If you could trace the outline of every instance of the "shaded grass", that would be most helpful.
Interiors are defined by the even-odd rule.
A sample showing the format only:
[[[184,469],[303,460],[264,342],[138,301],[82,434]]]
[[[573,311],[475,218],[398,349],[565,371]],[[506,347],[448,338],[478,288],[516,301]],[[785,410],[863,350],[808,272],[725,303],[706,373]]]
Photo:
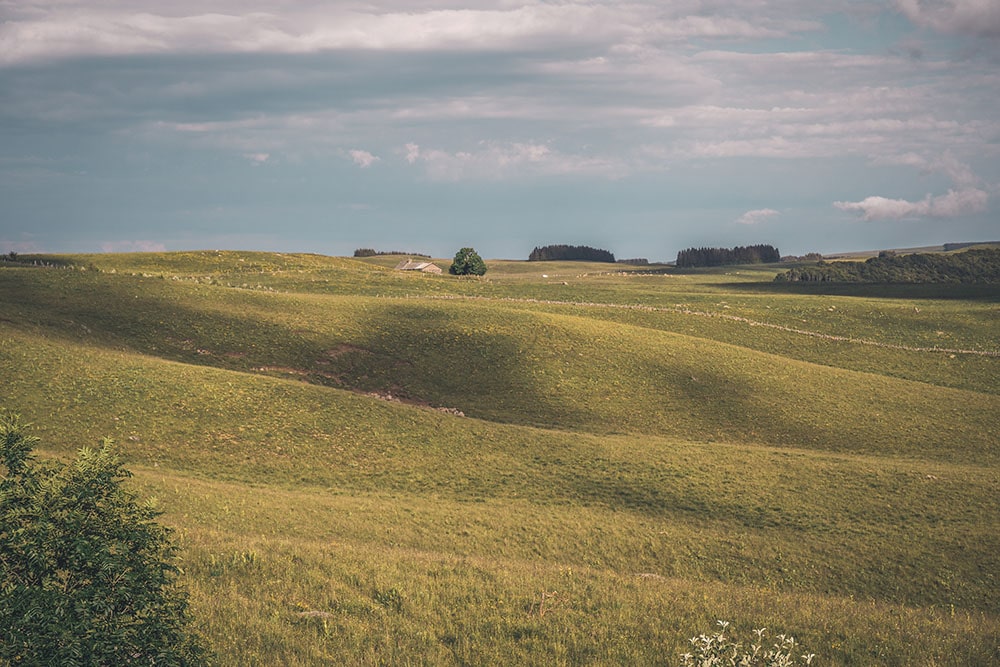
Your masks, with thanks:
[[[709,579],[862,595],[916,604],[954,604],[990,610],[1000,547],[993,529],[1000,521],[992,501],[1000,488],[986,461],[960,466],[926,458],[833,456],[804,449],[693,443],[665,437],[603,436],[491,424],[301,383],[80,348],[65,356],[23,338],[18,346],[0,338],[0,353],[15,372],[5,396],[30,419],[51,425],[42,430],[53,451],[65,453],[108,434],[117,437],[128,460],[209,479],[287,487],[322,487],[341,493],[384,493],[426,497],[433,503],[487,504],[521,522],[535,505],[543,522],[559,507],[572,514],[584,510],[617,512],[609,524],[629,525],[622,515],[638,521],[668,521],[685,539],[658,537],[631,544],[625,533],[579,535],[549,554],[540,529],[515,540],[513,555],[523,558],[541,554],[577,564],[640,568],[670,575],[692,575],[691,562]],[[427,519],[426,547],[447,541],[435,520]],[[814,565],[816,551],[824,554],[824,567]],[[490,543],[488,553],[504,553],[504,548]],[[481,530],[495,531],[494,517]],[[519,535],[512,526],[497,533]]]
[[[416,402],[459,409],[470,415],[494,421],[600,433],[629,433],[911,456],[934,456],[944,460],[993,461],[998,454],[992,434],[1000,429],[996,395],[956,390],[812,364],[703,339],[598,319],[505,307],[501,304],[265,294],[128,279],[105,281],[98,278],[18,291],[7,311],[36,334],[134,350],[187,362],[310,380],[314,383],[359,390],[388,392]],[[998,359],[965,364],[980,371],[971,385],[992,387]],[[202,409],[196,401],[188,417]]]

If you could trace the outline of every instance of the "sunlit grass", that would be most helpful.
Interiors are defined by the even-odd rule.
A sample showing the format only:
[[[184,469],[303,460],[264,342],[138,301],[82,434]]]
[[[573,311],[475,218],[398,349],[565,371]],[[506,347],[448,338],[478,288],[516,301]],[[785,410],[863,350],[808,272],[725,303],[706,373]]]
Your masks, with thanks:
[[[53,257],[78,269],[0,268],[0,404],[35,422],[45,455],[62,456],[111,435],[134,471],[141,494],[156,497],[177,537],[195,612],[223,664],[675,664],[692,636],[724,617],[740,627],[792,633],[826,665],[990,664],[999,660],[997,439],[1000,428],[1000,359],[980,354],[908,351],[905,346],[997,350],[997,298],[989,293],[817,293],[771,290],[772,266],[691,272],[571,263],[491,262],[486,280],[394,273],[386,261],[208,251],[193,253]],[[886,343],[890,348],[825,339],[753,322]],[[460,408],[465,418],[435,408]]]

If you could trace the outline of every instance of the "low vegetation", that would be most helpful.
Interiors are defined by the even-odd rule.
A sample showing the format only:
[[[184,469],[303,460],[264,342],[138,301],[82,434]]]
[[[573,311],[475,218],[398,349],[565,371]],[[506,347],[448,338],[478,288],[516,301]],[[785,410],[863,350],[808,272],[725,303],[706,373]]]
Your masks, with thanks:
[[[6,473],[0,480],[0,663],[14,665],[182,665],[201,664],[206,652],[190,629],[187,595],[175,586],[178,572],[168,530],[153,521],[157,513],[123,488],[121,483],[130,476],[106,442],[99,450],[82,449],[74,464],[37,463],[31,453],[37,441],[14,414],[0,414],[0,458]]]
[[[770,646],[766,628],[753,629],[753,636],[741,643],[726,635],[730,622],[719,620],[717,633],[703,634],[691,638],[692,651],[682,655],[681,667],[710,667],[726,665],[738,665],[742,667],[790,667],[797,664],[810,665],[816,654],[810,653],[797,655],[801,649],[794,638],[785,634],[778,635]]]
[[[862,262],[843,261],[831,262],[819,262],[813,266],[805,266],[791,269],[775,276],[776,282],[838,282],[861,283],[973,283],[1000,284],[1000,248],[984,248],[952,253],[917,253],[902,255],[886,252]]]
[[[785,634],[823,665],[966,665],[998,662],[1000,552],[996,432],[1000,431],[1000,370],[995,328],[999,295],[992,286],[791,285],[772,282],[780,268],[761,264],[679,271],[599,263],[491,261],[488,276],[475,280],[394,272],[390,258],[351,259],[261,253],[205,252],[45,257],[0,267],[2,402],[36,423],[44,460],[69,460],[80,445],[110,436],[132,473],[129,490],[156,499],[175,538],[196,629],[221,664],[680,664],[694,634],[727,618],[734,628],[767,628],[766,651]]]

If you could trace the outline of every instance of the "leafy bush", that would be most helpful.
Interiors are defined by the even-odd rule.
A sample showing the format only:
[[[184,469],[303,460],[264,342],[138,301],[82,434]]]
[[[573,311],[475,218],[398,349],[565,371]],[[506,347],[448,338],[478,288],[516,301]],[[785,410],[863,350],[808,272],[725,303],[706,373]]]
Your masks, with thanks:
[[[484,275],[487,270],[486,264],[474,249],[470,247],[459,249],[455,256],[449,272],[454,275]]]
[[[134,496],[122,488],[122,481],[130,476],[106,441],[99,450],[82,449],[73,464],[37,463],[30,454],[38,438],[28,437],[18,417],[0,413],[0,459],[6,471],[0,482],[0,664],[43,665],[137,664],[152,665],[186,665],[203,663],[206,652],[188,628],[187,596],[174,585],[178,572],[168,530],[153,521],[157,513],[151,506],[138,504]]]
[[[745,645],[726,636],[725,633],[730,623],[721,620],[717,622],[721,628],[715,635],[702,634],[690,639],[694,652],[681,655],[681,667],[712,667],[725,665],[743,667],[790,667],[796,664],[796,659],[792,654],[801,650],[793,637],[782,634],[777,635],[776,640],[769,648],[765,648],[766,628],[757,629],[753,631],[754,636],[749,645]],[[801,655],[805,665],[811,664],[815,654],[805,654]]]

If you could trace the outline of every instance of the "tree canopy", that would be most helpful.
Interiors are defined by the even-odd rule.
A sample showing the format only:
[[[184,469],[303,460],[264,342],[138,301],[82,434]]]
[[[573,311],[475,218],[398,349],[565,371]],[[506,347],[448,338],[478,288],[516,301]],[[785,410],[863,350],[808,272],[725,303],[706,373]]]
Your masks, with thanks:
[[[535,247],[529,255],[528,261],[593,261],[615,263],[615,257],[610,251],[584,246],[560,245],[550,245],[539,247]]]
[[[170,531],[153,521],[157,513],[149,504],[142,504],[121,485],[129,476],[107,440],[98,450],[82,449],[73,463],[37,462],[31,453],[38,439],[27,435],[18,417],[0,412],[0,462],[6,470],[0,482],[0,664],[37,665],[201,665],[206,653],[190,629],[186,594],[176,587],[175,549],[169,541]]]
[[[826,262],[820,261],[816,265],[794,268],[774,276],[777,282],[848,282],[883,283],[1000,283],[1000,249],[972,249],[952,254],[944,253],[927,253],[900,255],[889,252],[884,252],[863,262],[845,261]]]
[[[780,261],[780,253],[776,247],[764,244],[747,246],[739,246],[732,248],[716,248],[712,247],[690,248],[678,252],[676,266],[680,268],[717,266],[733,264],[768,263]]]
[[[476,275],[480,276],[485,274],[487,270],[486,264],[474,249],[470,247],[460,248],[448,272],[454,275]]]

